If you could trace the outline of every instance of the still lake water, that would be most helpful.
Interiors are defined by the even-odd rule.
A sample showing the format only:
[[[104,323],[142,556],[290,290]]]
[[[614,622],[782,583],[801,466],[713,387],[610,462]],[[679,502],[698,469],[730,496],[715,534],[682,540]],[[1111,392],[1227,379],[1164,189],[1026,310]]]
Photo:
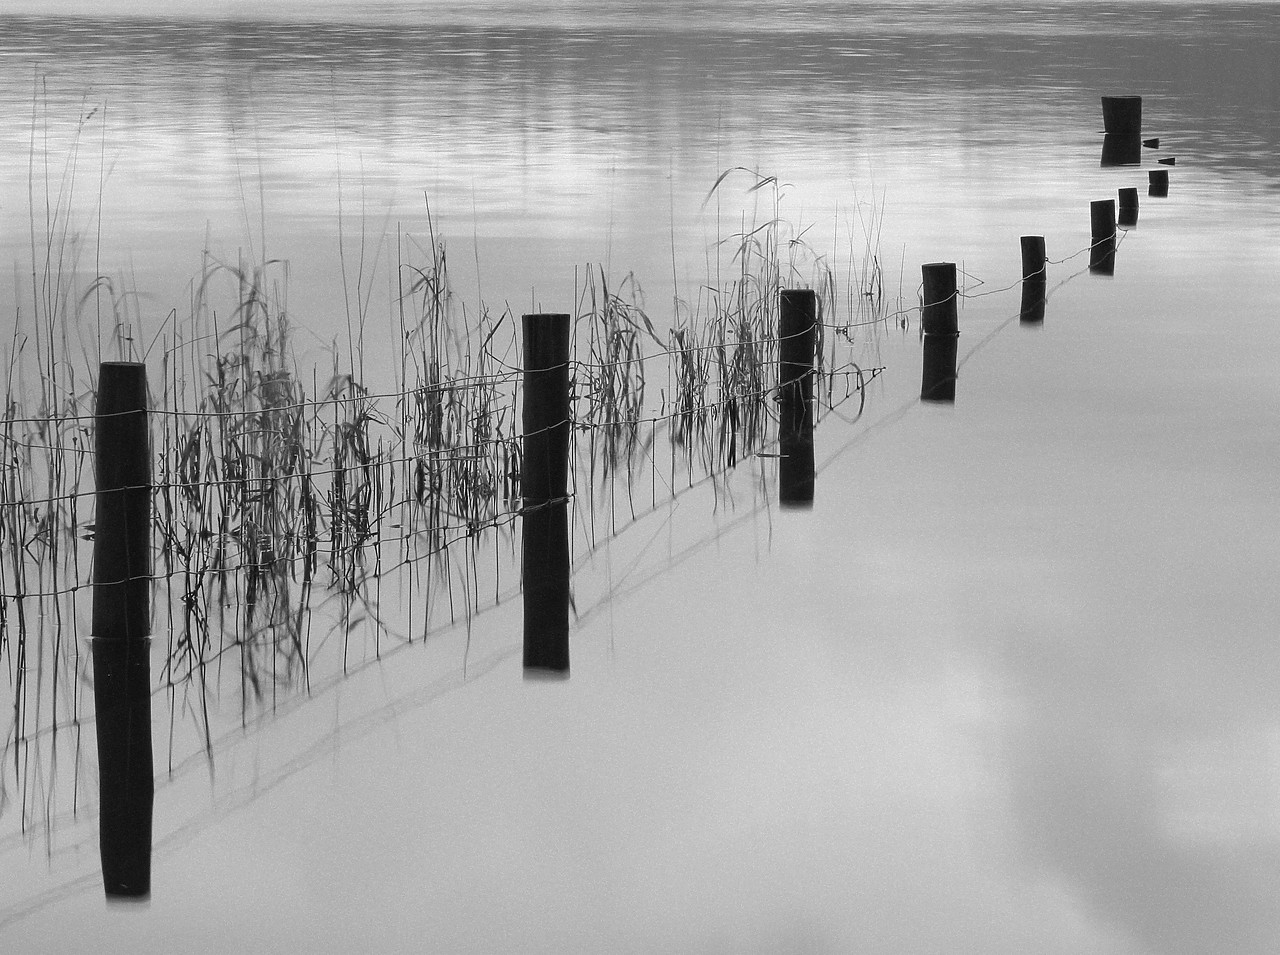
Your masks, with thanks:
[[[575,571],[574,677],[563,684],[521,682],[518,600],[360,666],[248,718],[229,700],[212,754],[183,752],[157,783],[153,891],[148,907],[103,906],[93,817],[66,793],[44,794],[58,822],[22,830],[10,763],[0,815],[0,936],[6,951],[323,950],[1263,953],[1280,948],[1280,645],[1280,495],[1280,294],[1272,278],[1280,259],[1280,9],[1273,5],[796,4],[784,14],[731,3],[566,9],[546,17],[490,2],[447,12],[399,5],[346,22],[3,18],[0,42],[0,254],[16,275],[1,305],[21,326],[31,294],[31,226],[77,156],[68,227],[82,238],[78,273],[114,275],[135,342],[164,336],[164,315],[184,306],[202,255],[288,258],[290,309],[318,362],[346,327],[338,243],[354,276],[362,228],[370,262],[384,233],[426,234],[425,194],[461,296],[571,311],[577,266],[637,273],[659,323],[716,268],[707,243],[736,229],[757,198],[737,176],[703,206],[720,171],[748,166],[787,182],[779,210],[841,269],[860,259],[871,202],[884,217],[878,240],[889,296],[914,305],[921,262],[961,261],[972,294],[1017,280],[1019,234],[1043,234],[1055,261],[1088,245],[1088,202],[1144,182],[1157,157],[1176,156],[1168,199],[1146,199],[1109,278],[1078,274],[1080,259],[1052,266],[1044,327],[1019,327],[1017,291],[964,299],[956,406],[920,406],[918,335],[885,327],[865,345],[885,368],[857,422],[828,417],[819,430],[817,503],[811,513],[779,512],[755,494],[767,458],[740,467],[733,501],[704,488],[626,529]],[[1101,93],[1142,93],[1145,135],[1162,139],[1140,168],[1100,168]],[[370,368],[384,353],[389,311],[386,245],[368,288]],[[80,329],[91,355],[97,319],[84,309]]]

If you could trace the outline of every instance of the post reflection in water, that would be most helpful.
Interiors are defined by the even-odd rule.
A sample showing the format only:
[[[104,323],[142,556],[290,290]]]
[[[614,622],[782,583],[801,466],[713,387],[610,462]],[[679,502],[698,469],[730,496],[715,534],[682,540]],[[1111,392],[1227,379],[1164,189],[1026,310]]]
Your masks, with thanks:
[[[1141,155],[1142,145],[1139,137],[1130,135],[1104,133],[1100,165],[1106,167],[1137,165],[1141,163]]]
[[[99,771],[99,837],[103,884],[108,898],[146,898],[150,895],[153,800],[154,792],[150,701],[150,639],[128,639],[95,637],[92,641],[94,692]]]
[[[930,402],[953,403],[955,399],[955,385],[957,374],[958,332],[956,265],[952,262],[926,264],[922,267],[923,281],[923,306],[921,318],[923,353],[921,399]]]

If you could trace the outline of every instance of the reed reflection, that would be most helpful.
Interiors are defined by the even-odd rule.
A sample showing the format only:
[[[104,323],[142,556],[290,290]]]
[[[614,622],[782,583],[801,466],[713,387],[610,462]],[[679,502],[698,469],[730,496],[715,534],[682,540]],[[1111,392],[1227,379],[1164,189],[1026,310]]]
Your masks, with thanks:
[[[101,607],[128,609],[126,635],[145,638],[153,618],[166,634],[150,673],[143,649],[103,644],[93,662],[102,710],[104,845],[107,877],[112,891],[145,893],[138,844],[147,840],[146,701],[134,691],[147,684],[166,701],[169,767],[213,755],[226,721],[247,728],[388,649],[452,626],[506,600],[519,578],[516,531],[522,500],[521,386],[511,314],[464,310],[448,276],[442,239],[405,240],[397,252],[397,364],[366,379],[362,342],[353,332],[349,362],[335,354],[326,375],[301,373],[287,301],[289,272],[278,262],[228,263],[206,256],[187,312],[156,337],[163,373],[150,381],[157,425],[155,447],[141,455],[156,471],[121,476],[119,496],[140,536],[111,552],[113,512],[101,507],[97,519]],[[744,176],[750,203],[769,197],[768,206],[719,241],[735,264],[725,279],[709,272],[700,303],[679,303],[676,327],[658,331],[634,276],[613,282],[603,267],[591,266],[572,320],[568,460],[575,554],[605,546],[645,513],[665,514],[685,491],[710,484],[716,496],[729,494],[730,475],[745,464],[768,486],[775,476],[813,496],[812,431],[823,411],[866,400],[866,386],[882,369],[869,366],[888,308],[878,273],[851,257],[840,293],[831,261],[778,211],[782,188],[773,177],[734,168],[712,190],[726,193]],[[14,576],[71,611],[88,533],[75,501],[89,495],[82,430],[92,387],[51,416],[32,412],[15,393],[1,421],[19,454],[1,504],[6,533],[36,542],[26,551],[5,551]],[[60,705],[14,726],[7,745],[34,754],[82,725],[77,695],[43,695]],[[39,673],[89,682],[69,639],[50,648],[58,657],[20,664],[13,692],[20,698]],[[801,336],[780,335],[783,279],[804,287]],[[18,653],[45,650],[23,625],[24,602],[0,626]],[[49,760],[6,761],[22,785],[55,786]],[[99,375],[135,374],[134,403],[143,408],[148,391],[141,362],[104,362]],[[114,449],[110,429],[132,420],[103,408],[98,435]],[[849,302],[842,325],[831,321],[837,299]],[[34,822],[50,830],[70,818],[55,814]],[[42,496],[60,502],[52,515],[40,509]],[[783,342],[799,343],[799,355],[782,356]],[[145,426],[132,439],[140,448],[151,441]],[[70,367],[76,356],[40,356]],[[67,299],[83,296],[65,276]],[[156,613],[145,610],[154,585]]]

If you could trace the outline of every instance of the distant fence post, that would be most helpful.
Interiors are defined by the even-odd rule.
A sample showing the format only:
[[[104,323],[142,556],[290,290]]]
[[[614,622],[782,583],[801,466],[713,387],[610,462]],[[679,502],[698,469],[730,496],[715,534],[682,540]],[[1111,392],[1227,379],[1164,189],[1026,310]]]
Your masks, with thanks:
[[[1020,322],[1032,324],[1044,322],[1047,282],[1047,258],[1044,236],[1022,236],[1020,240],[1022,263],[1022,292],[1020,314]]]
[[[146,897],[150,891],[152,816],[154,792],[150,716],[150,601],[151,465],[145,364],[129,362],[101,363],[95,415],[96,503],[94,542],[92,648],[99,773],[100,852],[104,887],[107,896]]]
[[[522,521],[522,574],[524,613],[524,669],[567,673],[569,666],[569,558],[567,494],[568,451],[570,431],[569,378],[570,315],[566,314],[524,314],[523,319],[524,364],[523,435],[521,482],[523,502]]]
[[[1119,188],[1118,199],[1117,226],[1131,228],[1137,225],[1139,205],[1138,191],[1136,187]]]
[[[1158,170],[1149,170],[1149,182],[1148,195],[1152,197],[1167,197],[1169,189],[1169,177],[1168,170],[1164,169]]]
[[[956,267],[954,263],[942,262],[922,265],[923,291],[922,327],[924,333],[921,399],[929,401],[954,402],[958,343],[958,325]]]
[[[1101,164],[1106,166],[1140,164],[1141,160],[1141,133],[1142,97],[1137,95],[1101,96],[1105,132]]]
[[[1116,219],[1116,200],[1096,200],[1091,202],[1090,210],[1091,228],[1091,241],[1089,265],[1089,271],[1111,275],[1114,271]]]
[[[1142,97],[1138,95],[1101,96],[1105,132],[1109,134],[1131,136],[1140,139],[1142,112]]]
[[[780,291],[779,316],[779,405],[780,423],[779,500],[781,505],[802,507],[813,504],[815,486],[814,416],[813,405],[813,374],[817,335],[817,293],[811,289],[787,289]]]

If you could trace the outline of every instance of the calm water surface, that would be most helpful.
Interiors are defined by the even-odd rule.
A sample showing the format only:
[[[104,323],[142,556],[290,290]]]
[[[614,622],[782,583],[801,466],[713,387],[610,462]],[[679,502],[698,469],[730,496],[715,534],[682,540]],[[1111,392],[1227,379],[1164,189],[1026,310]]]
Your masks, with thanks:
[[[376,660],[246,716],[235,693],[212,700],[215,745],[201,751],[191,702],[177,704],[175,771],[157,780],[153,895],[148,907],[103,907],[93,812],[75,808],[77,787],[41,795],[57,822],[23,827],[10,756],[0,808],[0,937],[9,951],[325,950],[1264,953],[1280,948],[1280,713],[1277,468],[1280,464],[1280,295],[1277,291],[1280,9],[1272,5],[802,5],[793,16],[726,3],[696,9],[633,5],[539,17],[485,3],[454,13],[392,6],[361,22],[4,18],[0,46],[0,255],[15,273],[0,302],[21,335],[47,237],[65,221],[77,241],[82,288],[97,269],[113,276],[136,342],[164,336],[164,315],[185,304],[202,255],[288,258],[291,310],[316,361],[345,330],[339,242],[353,277],[364,231],[370,355],[377,358],[390,312],[385,234],[426,235],[428,201],[461,296],[572,309],[576,265],[637,272],[659,323],[717,267],[707,244],[773,209],[736,176],[704,207],[710,184],[729,166],[754,167],[787,183],[779,211],[841,270],[861,257],[870,202],[884,213],[878,241],[890,297],[914,304],[921,262],[960,261],[974,297],[1018,278],[1018,235],[1043,233],[1055,261],[1088,245],[1088,202],[1144,181],[1157,156],[1177,156],[1167,200],[1146,199],[1109,278],[1078,274],[1080,258],[1052,266],[1045,326],[1019,327],[1017,291],[964,299],[956,406],[920,406],[916,328],[867,335],[864,354],[887,368],[858,421],[829,416],[818,432],[818,500],[812,513],[777,512],[767,458],[740,467],[729,499],[704,487],[626,528],[575,570],[574,674],[566,684],[522,683],[518,600]],[[1140,168],[1100,169],[1100,93],[1142,93],[1145,134],[1162,140]],[[88,299],[75,325],[92,346],[101,320]]]

